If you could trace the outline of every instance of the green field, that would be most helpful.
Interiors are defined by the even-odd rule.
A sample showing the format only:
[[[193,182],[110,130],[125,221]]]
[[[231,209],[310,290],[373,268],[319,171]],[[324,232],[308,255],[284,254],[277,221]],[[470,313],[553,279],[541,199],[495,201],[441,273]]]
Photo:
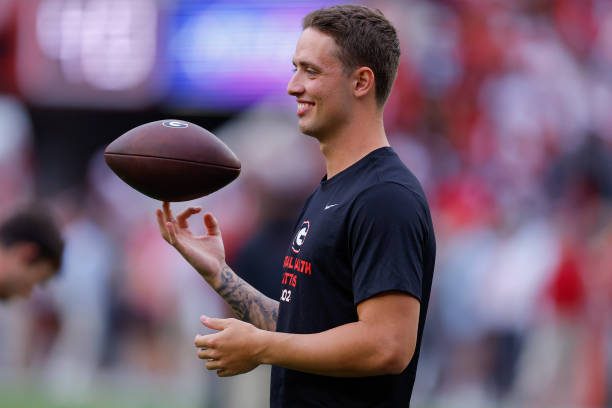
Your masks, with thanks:
[[[12,385],[2,384],[0,388],[0,408],[115,408],[119,407],[134,408],[199,408],[203,406],[196,401],[189,404],[179,401],[172,397],[171,393],[151,392],[151,390],[129,391],[113,389],[99,389],[78,401],[61,399],[40,387],[33,385],[27,387],[23,385]]]

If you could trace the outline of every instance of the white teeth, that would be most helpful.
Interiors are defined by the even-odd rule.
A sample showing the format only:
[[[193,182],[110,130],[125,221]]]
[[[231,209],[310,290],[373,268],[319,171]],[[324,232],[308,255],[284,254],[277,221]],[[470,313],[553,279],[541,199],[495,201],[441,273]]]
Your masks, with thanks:
[[[298,101],[297,107],[298,113],[303,114],[301,113],[305,113],[308,109],[310,109],[311,104],[307,103],[299,103]]]

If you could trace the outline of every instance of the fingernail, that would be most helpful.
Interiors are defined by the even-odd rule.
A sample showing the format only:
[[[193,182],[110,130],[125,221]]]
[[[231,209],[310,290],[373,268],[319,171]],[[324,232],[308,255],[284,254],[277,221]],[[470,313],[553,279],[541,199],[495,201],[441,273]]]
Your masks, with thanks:
[[[208,317],[205,315],[201,315],[200,318],[201,321],[204,322],[208,320]]]

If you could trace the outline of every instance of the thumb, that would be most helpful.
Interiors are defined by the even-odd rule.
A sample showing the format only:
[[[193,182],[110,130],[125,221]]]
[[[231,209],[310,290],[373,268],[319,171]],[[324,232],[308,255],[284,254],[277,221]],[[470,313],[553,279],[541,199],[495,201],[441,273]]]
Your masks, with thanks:
[[[228,319],[222,319],[209,317],[205,315],[200,316],[200,320],[204,326],[208,327],[207,328],[220,331],[225,329],[228,325]]]
[[[214,236],[219,235],[220,235],[220,229],[218,223],[218,222],[214,216],[210,213],[206,213],[204,216],[204,223],[206,227],[208,235]]]

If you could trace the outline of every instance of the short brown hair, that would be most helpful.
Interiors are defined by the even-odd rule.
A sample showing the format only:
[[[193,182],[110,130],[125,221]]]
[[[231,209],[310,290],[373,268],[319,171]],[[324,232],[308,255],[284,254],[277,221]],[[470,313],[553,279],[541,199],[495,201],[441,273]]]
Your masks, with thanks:
[[[378,106],[382,108],[389,95],[398,70],[400,51],[399,42],[396,31],[392,24],[388,21],[380,10],[356,5],[340,5],[316,10],[308,14],[303,21],[303,29],[313,28],[332,37],[340,49],[338,57],[344,66],[346,71],[349,72],[361,66],[367,66],[375,73],[375,94]]]
[[[0,223],[0,244],[7,248],[18,243],[32,243],[37,246],[38,252],[35,260],[45,260],[50,261],[55,271],[60,270],[64,246],[64,241],[58,226],[51,217],[51,213],[47,208],[36,205],[30,205],[15,212]]]

